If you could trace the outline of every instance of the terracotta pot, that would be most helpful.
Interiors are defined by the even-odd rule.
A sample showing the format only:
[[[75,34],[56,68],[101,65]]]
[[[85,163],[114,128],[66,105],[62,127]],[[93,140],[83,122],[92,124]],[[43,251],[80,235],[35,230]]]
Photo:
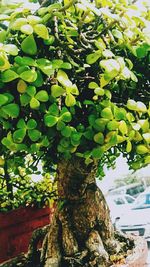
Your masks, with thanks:
[[[32,232],[39,227],[42,227],[49,224],[52,216],[53,211],[49,208],[48,207],[39,209],[34,207],[27,207],[23,208],[24,207],[5,213],[1,213],[0,216],[0,263],[14,257],[18,255],[22,252],[27,252],[28,247],[30,239],[32,235]]]
[[[132,238],[134,238],[135,247],[132,251],[130,255],[126,258],[126,263],[122,265],[120,265],[118,266],[121,267],[142,267],[146,266],[146,264],[148,253],[148,248],[147,243],[143,238],[138,236],[139,237],[133,237],[132,235]],[[119,265],[113,265],[113,266],[110,267],[116,267]]]

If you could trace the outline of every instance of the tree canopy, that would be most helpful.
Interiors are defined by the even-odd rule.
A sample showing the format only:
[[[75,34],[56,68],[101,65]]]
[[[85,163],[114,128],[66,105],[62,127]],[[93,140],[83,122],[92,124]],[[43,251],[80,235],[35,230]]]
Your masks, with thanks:
[[[83,158],[87,164],[99,159],[102,164],[113,162],[121,152],[127,157],[131,168],[137,169],[150,163],[150,102],[149,80],[150,42],[150,4],[148,0],[133,2],[125,0],[90,1],[82,0],[66,0],[39,8],[36,12],[18,5],[9,7],[9,2],[2,0],[0,10],[0,134],[1,138],[0,149],[0,162],[3,166],[3,156],[7,154],[24,156],[28,154],[39,157],[48,164],[56,164],[61,157],[69,159],[73,155]]]

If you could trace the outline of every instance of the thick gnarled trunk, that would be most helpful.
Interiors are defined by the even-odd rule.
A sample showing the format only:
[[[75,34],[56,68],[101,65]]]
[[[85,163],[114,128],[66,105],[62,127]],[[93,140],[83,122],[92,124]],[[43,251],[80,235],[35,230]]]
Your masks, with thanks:
[[[119,250],[119,243],[114,240],[114,230],[110,220],[109,211],[107,204],[100,189],[96,185],[95,178],[96,166],[86,166],[81,159],[73,158],[72,160],[66,161],[61,161],[58,165],[58,171],[57,175],[58,183],[58,187],[59,203],[56,209],[52,224],[47,239],[47,247],[44,267],[53,267],[86,266],[88,267],[93,266],[97,267],[104,266],[109,266],[109,254],[112,254]]]

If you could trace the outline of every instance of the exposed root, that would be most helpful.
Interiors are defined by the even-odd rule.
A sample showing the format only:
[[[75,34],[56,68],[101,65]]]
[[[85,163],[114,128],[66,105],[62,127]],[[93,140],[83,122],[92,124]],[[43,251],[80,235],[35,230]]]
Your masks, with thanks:
[[[107,252],[104,247],[102,240],[98,232],[98,231],[93,230],[90,234],[88,240],[86,242],[86,246],[91,254],[89,264],[92,266],[97,266],[103,263],[108,263],[109,257]]]
[[[58,217],[58,212],[56,211],[48,234],[48,238],[47,241],[48,245],[46,249],[46,251],[44,267],[60,267],[61,261],[61,256],[62,258],[61,251],[61,245],[60,247],[61,242],[61,238],[60,227]]]

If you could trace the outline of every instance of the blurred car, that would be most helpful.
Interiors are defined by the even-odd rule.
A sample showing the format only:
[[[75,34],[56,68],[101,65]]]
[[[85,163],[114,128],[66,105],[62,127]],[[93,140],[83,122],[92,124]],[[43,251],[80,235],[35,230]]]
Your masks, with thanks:
[[[110,211],[111,221],[112,219],[113,224],[115,224],[116,218],[121,217],[124,213],[126,211],[130,209],[133,204],[135,200],[135,198],[129,195],[125,194],[119,194],[121,195],[116,195],[110,196],[109,194],[106,198],[107,203],[109,207]]]
[[[127,212],[123,214],[118,219],[116,223],[116,228],[120,229],[121,230],[125,233],[131,233],[131,234],[143,236],[149,243],[150,241],[150,188],[148,188],[142,193],[138,196],[133,205],[131,209],[127,210]]]

